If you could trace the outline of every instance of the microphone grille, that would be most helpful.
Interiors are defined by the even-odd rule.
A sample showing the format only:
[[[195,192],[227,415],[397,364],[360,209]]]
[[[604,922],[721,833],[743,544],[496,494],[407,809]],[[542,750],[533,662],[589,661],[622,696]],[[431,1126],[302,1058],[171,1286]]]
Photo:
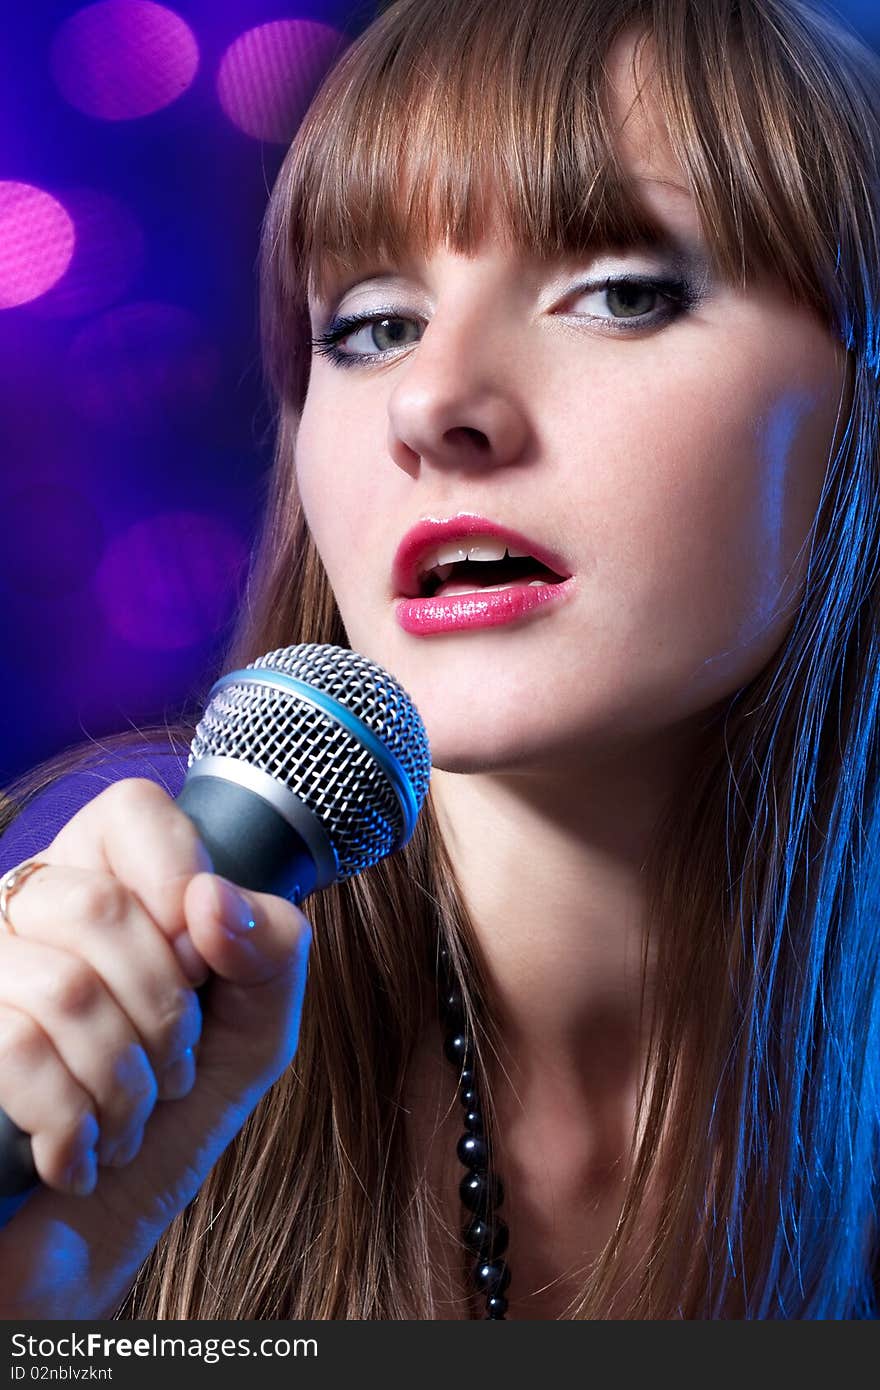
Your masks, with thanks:
[[[281,648],[261,656],[213,692],[192,741],[188,767],[202,757],[220,755],[239,759],[272,775],[321,820],[339,861],[338,880],[355,875],[397,849],[408,839],[406,812],[392,781],[368,745],[326,711],[297,692],[247,680],[247,671],[277,672],[301,682],[342,705],[393,755],[409,785],[417,814],[427,793],[431,765],[427,733],[413,701],[397,680],[382,667],[357,652],[329,644],[310,643]]]

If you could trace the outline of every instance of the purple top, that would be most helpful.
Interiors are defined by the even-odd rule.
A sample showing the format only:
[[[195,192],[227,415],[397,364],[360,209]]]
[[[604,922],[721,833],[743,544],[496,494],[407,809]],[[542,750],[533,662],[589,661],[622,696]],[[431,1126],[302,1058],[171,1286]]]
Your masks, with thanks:
[[[35,797],[16,818],[0,838],[0,875],[46,848],[66,822],[114,781],[132,777],[146,778],[161,785],[174,798],[180,792],[185,776],[188,751],[178,752],[167,746],[145,744],[127,749],[115,749],[104,755],[99,762],[92,758],[91,765],[65,774]]]

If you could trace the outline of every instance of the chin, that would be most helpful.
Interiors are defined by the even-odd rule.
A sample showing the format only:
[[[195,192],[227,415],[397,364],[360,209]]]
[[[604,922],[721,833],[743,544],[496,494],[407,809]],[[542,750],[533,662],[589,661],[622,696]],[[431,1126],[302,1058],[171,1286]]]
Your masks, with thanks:
[[[443,772],[469,774],[485,772],[515,772],[552,763],[562,753],[567,760],[571,755],[571,741],[562,749],[560,730],[528,725],[522,706],[511,712],[508,719],[498,711],[489,711],[466,703],[464,708],[434,710],[428,700],[424,709],[420,709],[429,739],[432,767]]]
[[[476,643],[447,646],[426,641],[414,651],[407,644],[402,651],[395,643],[376,642],[373,635],[361,636],[356,628],[348,634],[353,647],[394,675],[409,695],[426,726],[433,767],[443,771],[461,773],[514,770],[547,763],[562,755],[569,758],[584,736],[584,698],[580,681],[576,690],[556,687],[555,703],[548,699],[547,670],[513,652],[479,650]]]
[[[413,692],[413,697],[424,722],[430,746],[432,767],[451,772],[475,772],[495,767],[515,754],[517,747],[522,741],[522,726],[507,733],[504,722],[481,706],[475,709],[471,702],[450,696],[447,700],[440,699],[436,689],[419,700],[417,692]]]
[[[466,775],[493,773],[500,774],[522,770],[522,766],[509,761],[487,758],[485,754],[472,751],[468,753],[455,751],[446,756],[436,756],[432,754],[432,772]]]

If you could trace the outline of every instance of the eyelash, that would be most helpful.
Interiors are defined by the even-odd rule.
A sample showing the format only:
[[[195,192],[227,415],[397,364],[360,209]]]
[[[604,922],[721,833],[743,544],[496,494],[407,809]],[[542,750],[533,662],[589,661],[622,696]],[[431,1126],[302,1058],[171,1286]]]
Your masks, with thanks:
[[[335,318],[326,332],[311,339],[311,346],[315,352],[341,367],[357,366],[383,360],[401,349],[389,349],[373,353],[353,353],[340,350],[336,344],[364,326],[389,320],[413,321],[411,316],[389,312],[366,315],[343,315]],[[669,306],[659,317],[649,321],[653,324],[671,322],[695,307],[701,298],[690,283],[681,277],[661,278],[628,276],[624,277],[610,277],[599,283],[583,286],[574,292],[576,296],[588,292],[602,292],[623,286],[657,291],[667,301]],[[645,323],[633,321],[633,327],[600,329],[600,331],[629,333],[643,327]],[[598,318],[600,325],[609,321]],[[628,323],[626,319],[616,321],[622,324]]]

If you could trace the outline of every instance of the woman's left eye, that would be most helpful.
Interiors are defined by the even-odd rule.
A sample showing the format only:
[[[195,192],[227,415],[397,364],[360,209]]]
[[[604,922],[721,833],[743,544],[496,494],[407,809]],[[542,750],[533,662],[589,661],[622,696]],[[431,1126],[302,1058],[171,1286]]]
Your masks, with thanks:
[[[569,299],[578,304],[584,297],[603,298],[612,312],[610,317],[595,313],[570,315],[576,318],[586,318],[603,325],[601,331],[631,332],[639,328],[656,326],[674,319],[692,307],[696,299],[687,282],[681,279],[658,279],[620,277],[607,279],[598,285],[580,287]],[[389,314],[339,316],[335,319],[328,330],[312,339],[312,349],[341,367],[380,360],[395,349],[407,346],[419,338],[407,330],[419,326],[420,320]],[[357,337],[362,331],[378,350],[363,352],[340,348],[343,342]],[[658,299],[665,301],[660,310],[650,308]],[[605,328],[606,324],[622,326]]]
[[[600,301],[604,298],[606,306],[611,309],[611,321],[626,320],[655,319],[659,316],[651,311],[651,307],[661,297],[676,304],[685,298],[685,287],[678,282],[666,282],[665,287],[660,282],[631,279],[610,279],[600,286],[586,287],[576,295],[576,302],[592,298]],[[602,319],[603,314],[590,315]]]

